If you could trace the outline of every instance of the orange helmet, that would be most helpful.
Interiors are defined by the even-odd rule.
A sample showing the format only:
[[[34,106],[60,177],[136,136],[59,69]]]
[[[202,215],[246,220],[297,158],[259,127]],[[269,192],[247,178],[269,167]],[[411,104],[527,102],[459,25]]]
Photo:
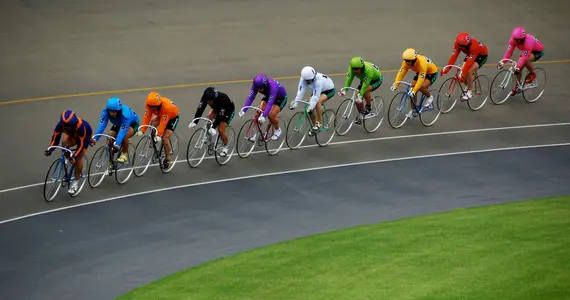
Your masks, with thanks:
[[[471,43],[471,39],[468,33],[464,32],[462,32],[457,35],[456,40],[457,44],[461,46],[467,46]]]
[[[151,106],[160,106],[162,103],[162,99],[160,95],[156,92],[152,92],[148,94],[146,101],[146,105]]]

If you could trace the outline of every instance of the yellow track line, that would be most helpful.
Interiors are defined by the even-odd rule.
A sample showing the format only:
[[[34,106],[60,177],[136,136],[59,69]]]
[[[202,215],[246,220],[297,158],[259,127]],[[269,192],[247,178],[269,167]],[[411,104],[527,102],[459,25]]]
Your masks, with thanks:
[[[251,82],[252,79],[246,79],[242,80],[223,81],[202,83],[196,83],[176,85],[141,88],[137,88],[117,90],[84,93],[60,95],[23,99],[0,102],[0,106],[20,103],[44,101],[48,100],[70,98],[99,95],[127,93],[131,92],[172,89],[203,86],[211,86],[228,84],[245,83]],[[551,64],[570,63],[570,59],[563,60],[538,61],[534,64]],[[275,77],[276,80],[294,79],[298,79],[300,76],[288,76],[284,77]],[[336,73],[332,74],[327,74],[327,76],[334,77],[343,76],[347,73]],[[382,73],[393,73],[399,70],[381,70]],[[496,66],[496,64],[487,63],[483,66]]]

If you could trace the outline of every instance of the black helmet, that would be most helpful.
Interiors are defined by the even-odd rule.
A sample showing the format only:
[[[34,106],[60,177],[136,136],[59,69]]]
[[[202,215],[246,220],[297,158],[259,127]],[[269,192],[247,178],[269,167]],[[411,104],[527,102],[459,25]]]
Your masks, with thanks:
[[[215,100],[218,96],[218,90],[213,87],[209,87],[204,90],[203,97],[206,100]]]

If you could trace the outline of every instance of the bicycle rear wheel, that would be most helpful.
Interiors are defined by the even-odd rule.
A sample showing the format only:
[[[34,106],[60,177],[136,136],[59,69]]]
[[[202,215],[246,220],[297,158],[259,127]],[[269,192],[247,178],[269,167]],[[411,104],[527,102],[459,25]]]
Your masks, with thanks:
[[[381,125],[383,121],[385,113],[385,107],[383,99],[381,96],[374,96],[372,100],[372,109],[370,114],[364,116],[363,125],[364,129],[369,133],[375,132]]]
[[[289,121],[287,126],[286,139],[287,146],[292,150],[298,149],[303,142],[307,135],[308,131],[309,123],[306,117],[304,112],[296,112]]]
[[[170,163],[168,167],[164,169],[163,162],[165,161],[166,157],[166,149],[162,143],[161,145],[159,165],[160,168],[163,173],[168,173],[172,170],[175,165],[176,164],[179,152],[179,140],[177,135],[174,131],[173,133],[169,139],[171,147],[170,152]]]
[[[129,141],[128,154],[127,152],[128,161],[124,163],[119,162],[114,158],[116,168],[114,172],[115,172],[115,178],[118,184],[122,184],[126,183],[132,175],[134,170],[133,165],[135,154],[135,148]],[[117,156],[121,156],[120,155],[123,150],[122,147]]]
[[[267,133],[267,136],[265,140],[265,144],[266,152],[271,156],[276,155],[282,147],[285,142],[285,140],[284,136],[287,135],[282,132],[278,139],[274,140],[273,141],[273,137],[275,130],[274,126],[270,123],[270,128]],[[278,116],[279,128],[283,130],[287,128],[285,122],[281,116]]]
[[[91,187],[94,188],[98,187],[102,182],[109,169],[110,163],[109,151],[107,146],[101,146],[95,153],[92,158],[90,165],[89,163],[88,176],[88,182]]]
[[[140,139],[135,148],[135,153],[133,159],[133,165],[134,175],[138,177],[142,176],[147,170],[154,155],[154,150],[152,146],[152,142],[151,136],[145,135]]]
[[[235,131],[233,127],[228,125],[225,130],[228,138],[228,145],[227,143],[228,150],[227,155],[223,156],[220,153],[224,146],[223,142],[219,134],[216,142],[214,154],[217,163],[222,166],[228,163],[232,157],[235,149]]]
[[[237,151],[240,158],[245,158],[249,156],[252,152],[255,147],[256,143],[260,138],[257,126],[251,118],[243,124],[238,134],[236,142]]]
[[[505,69],[498,72],[491,83],[490,90],[490,98],[493,103],[497,105],[501,105],[509,98],[511,91],[514,87],[515,81],[512,77],[512,73],[508,70]]]
[[[388,114],[389,120],[389,124],[395,129],[402,127],[408,119],[407,114],[410,108],[407,104],[409,97],[405,91],[400,91],[395,95],[391,101],[389,108]],[[401,119],[396,118],[400,117]]]
[[[440,100],[439,93],[437,90],[433,89],[434,90],[430,90],[430,92],[434,99],[430,108],[428,108],[422,107],[422,109],[420,113],[420,120],[423,125],[427,127],[431,126],[432,125],[436,122],[439,117],[441,111],[440,110]],[[425,99],[424,97],[424,101],[428,101]]]
[[[440,88],[439,92],[441,99],[441,113],[446,114],[450,112],[454,107],[461,96],[462,90],[456,77],[451,77],[444,81],[444,82]]]
[[[525,101],[529,103],[533,103],[537,101],[541,97],[545,90],[546,86],[546,81],[547,79],[545,70],[542,68],[535,68],[536,78],[530,83],[524,85],[522,94]],[[525,79],[526,81],[526,76]]]
[[[193,134],[190,139],[188,143],[186,156],[188,165],[193,168],[198,167],[203,160],[206,154],[208,147],[206,142],[209,137],[207,132],[205,128],[198,128]]]
[[[328,145],[332,140],[334,138],[335,134],[334,122],[336,118],[335,112],[331,109],[328,109],[322,113],[322,122],[323,122],[322,126],[319,130],[315,135],[316,142],[320,147],[324,147]]]
[[[62,181],[65,180],[63,169],[64,171],[63,164],[61,158],[57,158],[51,165],[46,175],[44,183],[44,197],[45,201],[50,202],[54,199],[62,185]]]
[[[485,104],[489,97],[489,81],[487,75],[478,75],[474,80],[472,94],[472,98],[468,100],[468,104],[469,108],[473,111],[477,111],[481,109]]]
[[[336,112],[336,116],[334,125],[336,133],[340,136],[344,136],[350,130],[354,123],[356,114],[353,113],[355,106],[352,99],[348,98],[343,101],[338,107]],[[342,129],[344,125],[347,129]]]
[[[87,169],[88,163],[89,161],[85,155],[84,154],[82,158],[83,162],[83,169],[80,176],[81,176],[78,183],[78,188],[77,192],[71,197],[75,197],[79,195],[83,188],[88,178],[88,167]],[[72,174],[73,176],[75,175],[73,174]]]

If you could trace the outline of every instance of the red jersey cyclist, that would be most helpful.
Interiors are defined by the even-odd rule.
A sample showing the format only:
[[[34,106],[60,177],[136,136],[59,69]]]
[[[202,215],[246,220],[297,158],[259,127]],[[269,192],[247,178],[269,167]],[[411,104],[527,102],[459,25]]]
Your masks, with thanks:
[[[472,37],[466,32],[461,32],[456,37],[452,54],[447,64],[448,65],[454,65],[461,51],[466,54],[461,72],[460,82],[467,80],[467,92],[462,95],[462,100],[468,100],[472,98],[472,88],[475,71],[480,68],[486,63],[488,56],[488,49],[482,42]],[[443,75],[448,73],[450,69],[448,68],[444,68],[441,73]]]
[[[77,149],[71,158],[66,152],[66,156],[75,167],[74,172],[74,179],[69,188],[68,193],[72,195],[76,194],[78,190],[78,182],[81,177],[82,171],[84,167],[82,158],[85,154],[87,150],[92,137],[92,129],[89,123],[80,118],[71,110],[66,110],[61,114],[60,119],[56,126],[51,140],[50,147],[59,145],[62,134],[66,135],[62,142],[62,147],[69,148],[77,145]],[[54,150],[47,150],[43,153],[48,157]]]

